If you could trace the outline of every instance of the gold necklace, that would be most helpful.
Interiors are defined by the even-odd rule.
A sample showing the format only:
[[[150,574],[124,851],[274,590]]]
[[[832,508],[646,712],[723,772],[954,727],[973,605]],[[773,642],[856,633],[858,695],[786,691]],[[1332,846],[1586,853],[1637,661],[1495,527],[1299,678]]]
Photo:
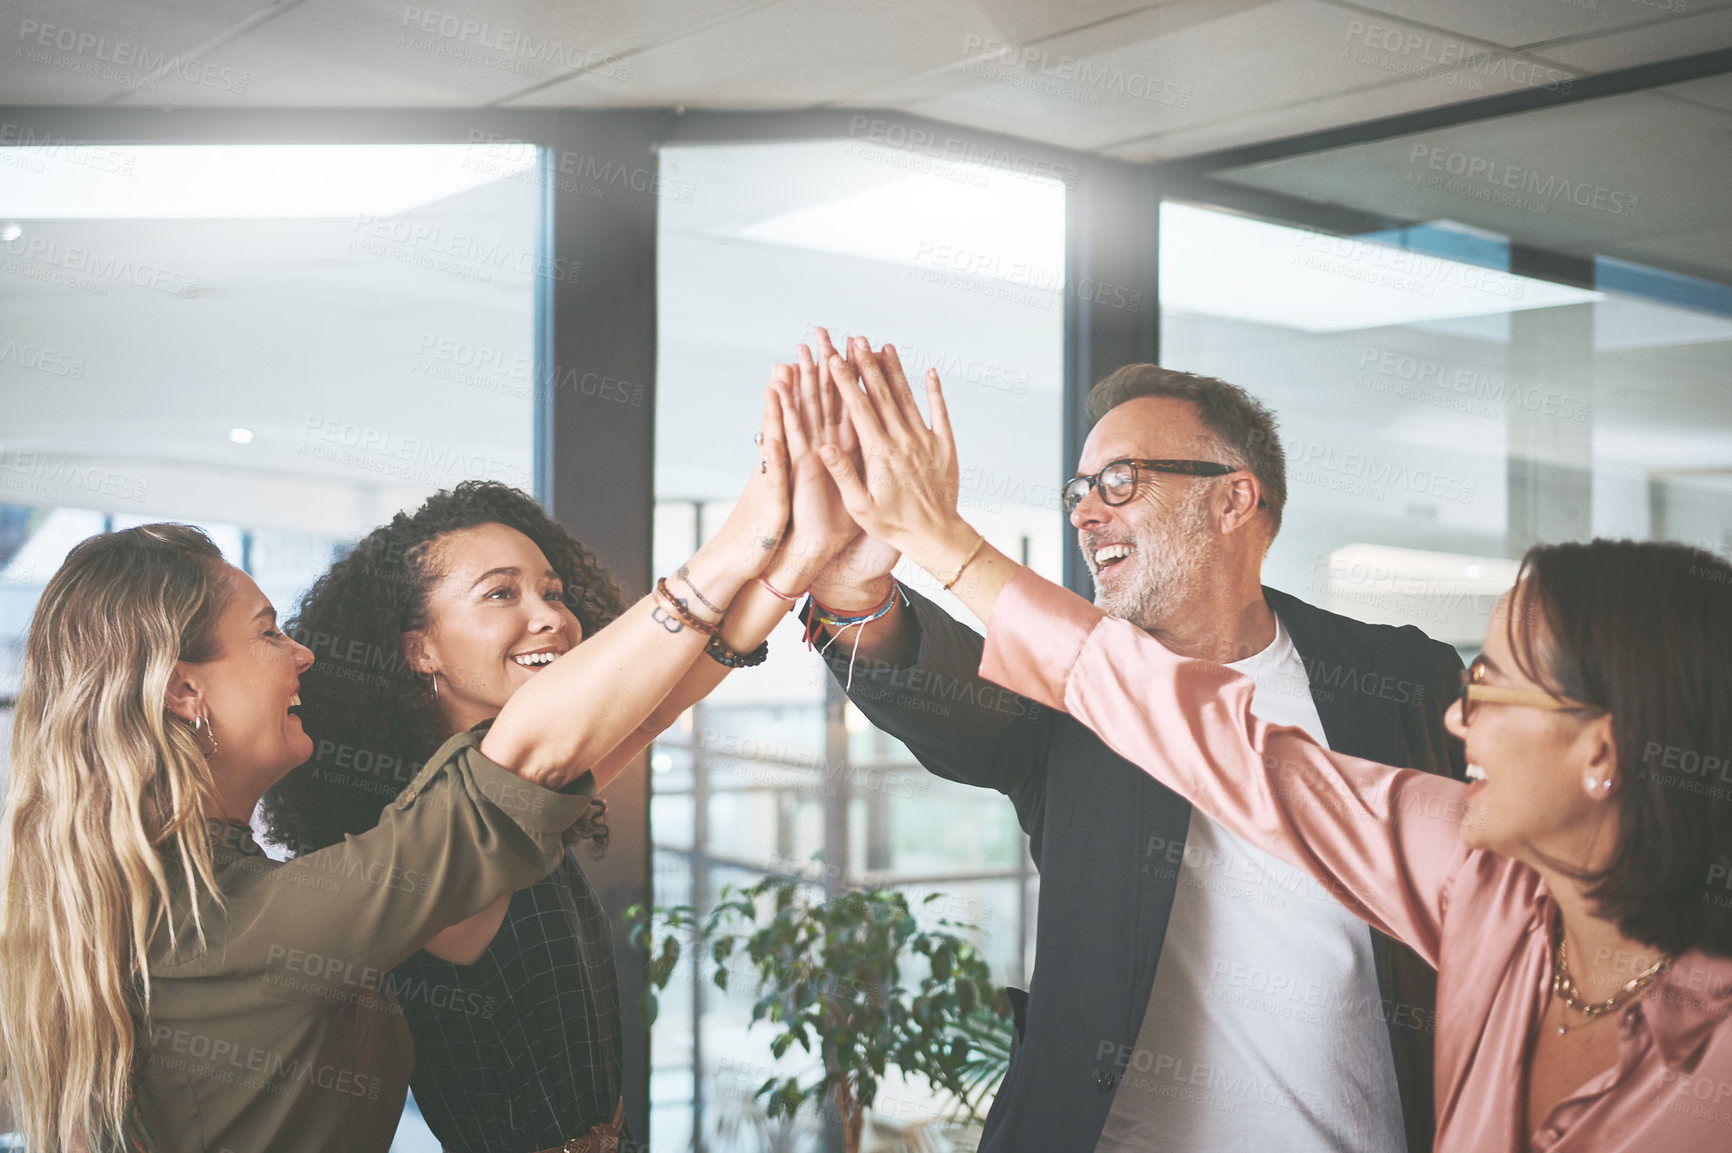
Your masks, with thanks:
[[[1622,1007],[1638,997],[1668,970],[1675,958],[1664,954],[1652,965],[1632,978],[1605,1000],[1589,1003],[1583,999],[1569,972],[1567,960],[1567,944],[1561,923],[1558,927],[1558,943],[1554,957],[1552,990],[1567,1007],[1585,1016],[1591,1022]],[[1560,1023],[1557,1028],[1558,1035],[1564,1035],[1569,1027]]]

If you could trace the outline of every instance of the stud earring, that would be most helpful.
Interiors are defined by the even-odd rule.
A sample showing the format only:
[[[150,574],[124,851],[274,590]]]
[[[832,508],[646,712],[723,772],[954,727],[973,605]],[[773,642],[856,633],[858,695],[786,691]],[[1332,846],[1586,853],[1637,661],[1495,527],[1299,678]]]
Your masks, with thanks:
[[[1594,778],[1590,776],[1585,779],[1584,783],[1590,795],[1608,795],[1613,783],[1609,778],[1605,779]]]

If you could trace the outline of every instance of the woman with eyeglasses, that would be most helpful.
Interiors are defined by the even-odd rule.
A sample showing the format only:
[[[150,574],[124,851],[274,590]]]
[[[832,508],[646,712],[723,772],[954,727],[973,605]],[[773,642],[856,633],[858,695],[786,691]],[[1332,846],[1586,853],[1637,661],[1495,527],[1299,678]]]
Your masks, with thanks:
[[[1306,870],[1370,925],[1407,943],[1438,966],[1436,1148],[1442,1153],[1732,1150],[1732,806],[1732,564],[1678,544],[1603,541],[1537,546],[1524,557],[1514,589],[1501,601],[1447,726],[1466,742],[1470,784],[1330,753],[1295,728],[1271,726],[1250,714],[1250,680],[1220,665],[1178,658],[1147,634],[1008,560],[958,516],[955,448],[937,381],[929,378],[930,429],[904,405],[876,404],[839,360],[831,364],[863,448],[903,482],[868,490],[842,452],[820,449],[850,511],[866,531],[955,586],[965,604],[988,625],[982,674],[1036,701],[1069,711],[1121,753],[1237,834]]]

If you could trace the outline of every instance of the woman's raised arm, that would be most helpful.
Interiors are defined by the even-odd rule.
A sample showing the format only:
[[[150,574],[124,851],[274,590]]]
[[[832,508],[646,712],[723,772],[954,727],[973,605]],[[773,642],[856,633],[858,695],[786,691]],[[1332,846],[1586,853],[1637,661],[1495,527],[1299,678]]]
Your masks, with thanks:
[[[557,659],[511,696],[483,740],[481,752],[529,781],[559,789],[603,759],[640,726],[688,671],[710,640],[710,632],[742,587],[761,572],[781,541],[788,519],[789,477],[779,398],[771,389],[766,392],[758,465],[726,523],[664,586],[666,593],[652,591],[596,634]]]
[[[792,523],[761,581],[749,582],[729,607],[722,628],[723,641],[735,652],[748,653],[758,648],[832,559],[860,533],[816,450],[843,419],[834,388],[804,344],[798,346],[800,363],[776,365],[770,383],[779,400],[790,463]],[[700,656],[659,706],[655,708],[641,726],[592,768],[598,789],[604,788],[649,744],[695,703],[710,694],[731,671],[727,665]],[[832,354],[827,335],[820,329],[823,353]]]

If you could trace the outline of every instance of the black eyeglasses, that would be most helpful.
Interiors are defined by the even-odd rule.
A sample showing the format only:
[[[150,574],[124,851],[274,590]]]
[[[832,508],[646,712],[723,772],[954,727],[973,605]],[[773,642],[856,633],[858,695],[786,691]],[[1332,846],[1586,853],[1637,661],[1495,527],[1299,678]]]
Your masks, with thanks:
[[[1075,510],[1091,489],[1098,486],[1103,502],[1110,506],[1119,506],[1130,500],[1136,489],[1139,470],[1144,471],[1211,478],[1242,470],[1225,464],[1196,460],[1173,460],[1125,459],[1109,463],[1093,475],[1079,475],[1068,480],[1061,490],[1064,507],[1067,514]],[[1265,507],[1261,499],[1258,507]]]

